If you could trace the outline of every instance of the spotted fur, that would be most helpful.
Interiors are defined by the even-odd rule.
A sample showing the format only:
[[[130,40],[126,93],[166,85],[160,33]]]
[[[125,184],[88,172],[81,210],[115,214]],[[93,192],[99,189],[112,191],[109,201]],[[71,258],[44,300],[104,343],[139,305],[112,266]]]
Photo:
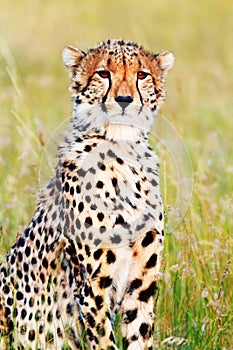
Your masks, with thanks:
[[[3,349],[118,349],[113,328],[114,318],[117,312],[121,312],[124,349],[152,349],[153,339],[154,298],[157,286],[156,282],[164,236],[163,225],[163,206],[159,188],[158,161],[148,143],[148,133],[152,125],[156,112],[164,99],[165,93],[164,83],[167,72],[173,64],[173,55],[166,51],[156,55],[150,54],[137,44],[120,40],[109,40],[86,52],[67,46],[63,52],[63,60],[70,74],[74,108],[69,128],[60,144],[58,162],[52,178],[41,192],[35,213],[29,225],[13,246],[0,268],[0,344]]]

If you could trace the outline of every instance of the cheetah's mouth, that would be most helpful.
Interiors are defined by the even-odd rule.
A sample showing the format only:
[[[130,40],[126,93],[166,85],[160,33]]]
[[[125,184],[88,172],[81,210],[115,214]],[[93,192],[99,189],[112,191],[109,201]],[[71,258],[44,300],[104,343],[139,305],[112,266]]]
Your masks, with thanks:
[[[123,102],[117,102],[119,103],[111,102],[105,102],[100,104],[102,111],[107,114],[114,115],[128,116],[132,118],[136,115],[143,114],[143,112],[147,113],[155,113],[155,111],[153,111],[148,107],[142,105],[142,104]]]

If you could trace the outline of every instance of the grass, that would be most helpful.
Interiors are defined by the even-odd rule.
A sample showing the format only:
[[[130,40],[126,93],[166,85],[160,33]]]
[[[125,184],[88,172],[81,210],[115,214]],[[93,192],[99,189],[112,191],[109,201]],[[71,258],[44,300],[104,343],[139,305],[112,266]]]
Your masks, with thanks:
[[[165,49],[172,50],[176,56],[176,63],[168,78],[168,97],[162,113],[171,125],[163,132],[175,140],[183,140],[182,159],[178,163],[178,167],[184,167],[183,174],[193,178],[192,197],[182,221],[176,228],[168,223],[155,326],[155,345],[161,349],[175,348],[208,350],[217,349],[231,349],[233,341],[232,321],[232,242],[233,220],[232,216],[233,164],[232,132],[233,128],[232,81],[233,70],[232,43],[233,24],[232,20],[233,6],[231,1],[176,1],[166,0],[162,3],[157,1],[128,0],[76,1],[23,1],[9,2],[0,1],[0,102],[1,106],[0,129],[0,211],[1,241],[0,254],[2,258],[13,243],[18,232],[22,232],[33,214],[37,194],[41,184],[38,180],[42,154],[54,130],[70,115],[71,105],[69,101],[67,74],[61,63],[60,52],[65,45],[70,44],[85,49],[108,37],[121,37],[142,43],[147,48],[156,52]],[[159,144],[162,161],[163,184],[165,203],[169,215],[176,205],[178,179],[171,157],[178,154],[174,147],[163,147]],[[184,214],[186,206],[180,212]]]

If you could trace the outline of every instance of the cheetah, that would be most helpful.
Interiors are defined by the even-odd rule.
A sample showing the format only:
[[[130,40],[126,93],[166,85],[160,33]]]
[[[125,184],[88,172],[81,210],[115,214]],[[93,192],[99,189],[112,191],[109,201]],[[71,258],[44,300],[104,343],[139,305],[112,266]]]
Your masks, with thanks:
[[[33,218],[11,249],[0,267],[0,349],[35,349],[39,350],[62,349],[117,349],[122,348],[132,350],[153,348],[153,323],[157,282],[164,237],[164,216],[159,184],[159,167],[158,160],[148,142],[148,135],[157,112],[165,97],[165,78],[174,61],[173,53],[166,51],[156,54],[149,53],[136,43],[119,40],[108,40],[85,52],[70,46],[65,47],[62,56],[70,76],[73,105],[73,113],[68,129],[64,134],[58,148],[58,160],[53,176],[41,191]],[[120,324],[123,344],[118,344],[114,330],[114,322],[116,314],[120,315]]]

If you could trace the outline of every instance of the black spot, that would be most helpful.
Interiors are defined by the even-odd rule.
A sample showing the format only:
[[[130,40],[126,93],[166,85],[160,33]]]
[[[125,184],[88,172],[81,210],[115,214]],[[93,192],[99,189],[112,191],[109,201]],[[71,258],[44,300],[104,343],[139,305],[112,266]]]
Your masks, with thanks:
[[[89,152],[91,151],[92,147],[90,145],[86,145],[84,148],[84,151]]]
[[[121,242],[121,238],[120,235],[116,234],[115,234],[111,237],[110,238],[111,242],[117,244]]]
[[[106,231],[106,227],[104,226],[100,226],[99,230],[101,234],[105,232]]]
[[[151,268],[155,266],[156,266],[157,260],[157,254],[153,254],[149,259],[146,264],[146,268]]]
[[[9,269],[7,269],[4,267],[2,267],[0,271],[4,276],[5,277],[7,277],[9,274]]]
[[[65,182],[64,188],[66,192],[69,192],[69,183],[67,182]]]
[[[139,288],[141,285],[142,287],[142,280],[140,279],[134,279],[131,283],[129,287],[128,292],[131,293],[135,290]]]
[[[132,341],[137,341],[138,340],[138,336],[137,335],[133,335],[131,338]],[[152,350],[152,349],[151,348],[151,350]]]
[[[159,218],[160,222],[163,218],[163,214],[161,213],[160,213]]]
[[[42,261],[42,263],[43,267],[47,269],[48,267],[48,261],[46,257],[44,257]]]
[[[113,178],[112,179],[112,184],[115,188],[117,184],[117,179],[115,177]]]
[[[34,265],[38,264],[37,263],[37,261],[35,257],[34,256],[31,260],[31,264]]]
[[[72,185],[70,188],[70,194],[71,196],[74,195],[74,187]]]
[[[25,274],[24,277],[25,282],[28,283],[29,281],[29,279],[28,274]]]
[[[22,300],[24,296],[23,295],[20,291],[17,291],[16,296],[17,300]]]
[[[140,192],[141,188],[141,187],[139,180],[136,184],[136,187],[139,192]]]
[[[127,318],[126,322],[129,323],[133,322],[137,316],[137,315],[138,310],[136,309],[132,309],[134,310],[128,310],[125,314]]]
[[[15,262],[15,256],[13,255],[12,254],[10,262],[12,266]]]
[[[47,316],[47,320],[50,324],[52,322],[53,318],[52,312],[49,312]]]
[[[21,262],[22,262],[23,258],[23,256],[21,252],[19,250],[18,255],[18,261]]]
[[[30,234],[30,240],[32,240],[33,241],[35,237],[35,235],[33,231],[31,231]]]
[[[22,309],[21,314],[21,318],[24,319],[25,319],[25,318],[27,314],[25,309]]]
[[[77,194],[81,193],[81,189],[79,185],[77,185],[76,188],[76,193],[79,193]]]
[[[127,224],[124,219],[122,215],[119,214],[116,218],[115,223],[116,224],[125,225],[123,226],[127,225]]]
[[[40,317],[41,317],[41,313],[40,310],[37,310],[35,314],[35,320],[38,321],[39,321]]]
[[[80,220],[78,219],[76,219],[76,228],[79,229],[81,228]]]
[[[115,340],[113,332],[111,331],[109,338],[114,344],[115,342]]]
[[[42,334],[44,331],[44,326],[41,324],[39,327],[39,334]]]
[[[100,155],[101,159],[105,159],[105,154],[103,152],[99,152],[99,157]]]
[[[76,169],[76,166],[74,162],[69,162],[68,167],[69,170],[72,171]]]
[[[93,223],[91,217],[86,217],[85,220],[85,227],[87,228],[91,226],[92,226]]]
[[[101,249],[99,249],[95,251],[93,257],[94,255],[94,259],[97,260],[100,258],[103,253],[103,250]]]
[[[148,288],[144,290],[139,293],[139,300],[144,302],[148,302],[149,298],[153,296],[155,294],[156,284],[155,282],[152,282]]]
[[[91,201],[91,197],[89,196],[85,196],[85,199],[87,203],[90,203]]]
[[[122,159],[117,157],[116,160],[119,164],[123,164],[124,162]]]
[[[5,307],[5,317],[8,318],[8,317],[11,313],[11,309],[9,307]]]
[[[99,221],[103,221],[104,217],[104,214],[101,212],[97,214],[98,219]]]
[[[88,245],[85,245],[85,251],[87,256],[90,257],[90,249]]]
[[[32,307],[34,306],[34,299],[32,296],[29,300],[29,306]]]
[[[104,277],[101,277],[99,282],[99,286],[102,290],[102,288],[106,288],[110,286],[112,282],[112,278],[111,278],[108,276]]]
[[[77,172],[78,175],[82,177],[84,177],[86,175],[86,171],[82,170],[84,169],[79,169]]]
[[[7,305],[12,306],[14,301],[13,298],[8,297],[7,300]]]
[[[28,339],[31,341],[34,341],[35,339],[35,331],[34,330],[30,330],[28,335]]]
[[[44,273],[40,273],[40,278],[42,283],[46,282],[45,281],[45,278]]]
[[[36,248],[39,249],[40,247],[40,242],[38,238],[35,243],[36,244]]]
[[[97,247],[101,242],[101,240],[99,239],[95,239],[94,242],[95,246]]]
[[[21,271],[19,270],[17,270],[17,277],[20,279],[22,279],[23,275]]]
[[[142,323],[139,329],[140,334],[141,334],[144,339],[148,336],[147,335],[149,329],[149,325],[145,323]]]
[[[78,206],[78,209],[80,213],[84,210],[84,206],[83,202],[80,202]]]
[[[60,311],[57,309],[56,312],[56,318],[59,319],[60,319],[61,315]]]
[[[34,282],[36,279],[36,277],[33,271],[31,271],[31,277]]]
[[[106,259],[108,264],[114,263],[116,261],[116,257],[114,253],[110,250],[107,252]]]
[[[102,181],[98,181],[96,185],[96,187],[101,189],[102,187],[103,189],[104,183]]]
[[[28,283],[27,285],[26,283],[25,290],[28,294],[29,293],[31,292],[31,288]]]
[[[152,231],[148,231],[146,234],[146,235],[142,241],[141,245],[144,247],[146,247],[151,244],[154,240],[154,235]]]
[[[20,237],[18,241],[17,247],[18,246],[19,247],[23,247],[25,243],[25,241],[23,237]]]
[[[93,316],[89,313],[87,315],[87,319],[88,323],[92,329],[93,327],[94,329],[96,322],[95,324],[95,320]]]
[[[97,164],[99,168],[103,171],[107,168],[106,167],[103,163],[98,162],[98,164]]]
[[[29,236],[30,230],[29,228],[26,228],[24,232],[24,236],[27,237]]]
[[[116,158],[116,155],[113,151],[109,149],[107,153],[108,156],[114,158]]]
[[[86,268],[89,275],[90,274],[91,276],[92,270],[91,264],[88,263]]]
[[[3,290],[4,294],[8,294],[10,291],[10,289],[8,285],[4,285]]]
[[[56,265],[57,267],[56,262],[55,260],[52,260],[50,264],[50,265],[52,269],[56,269]]]
[[[152,179],[154,180],[151,180],[152,187],[153,185],[154,187],[158,185],[159,184],[155,181],[157,180]]]
[[[28,245],[25,250],[25,253],[27,257],[29,257],[31,252],[31,249]]]
[[[92,186],[90,182],[89,181],[86,185],[86,190],[90,190]]]
[[[90,167],[92,168],[89,168],[89,172],[93,174],[96,174],[96,169],[94,167]]]
[[[77,257],[72,257],[72,261],[77,265],[78,265],[78,261],[82,261],[80,262],[84,261],[84,258],[82,254],[79,254],[78,256],[78,260]]]
[[[9,337],[11,343],[12,342],[14,341],[12,333],[11,333],[14,329],[14,324],[12,320],[9,320],[8,323],[8,329],[10,333],[10,339]]]

